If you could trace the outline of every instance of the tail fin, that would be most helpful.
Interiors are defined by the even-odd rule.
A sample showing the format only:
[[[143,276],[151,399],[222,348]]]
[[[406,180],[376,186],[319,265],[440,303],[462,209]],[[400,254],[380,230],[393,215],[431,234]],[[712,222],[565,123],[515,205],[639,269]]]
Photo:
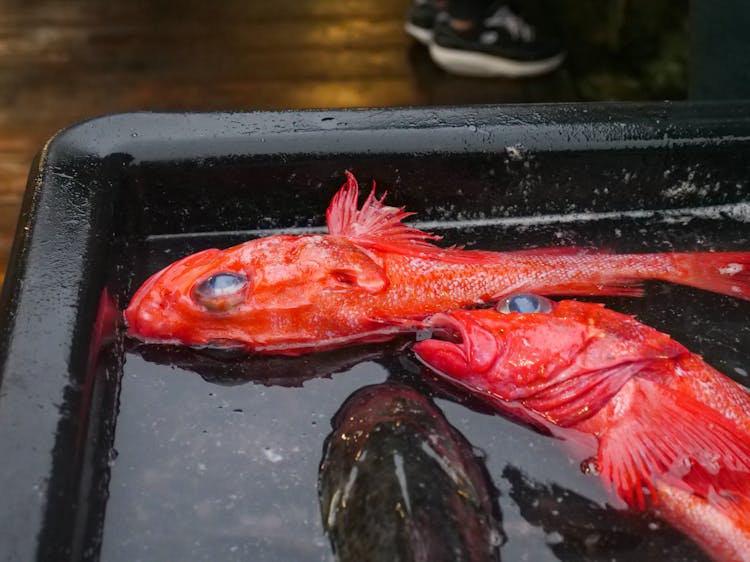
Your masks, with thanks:
[[[666,278],[665,280],[686,284],[698,288],[743,299],[750,300],[750,252],[702,252],[698,253],[681,253],[675,255],[676,264],[687,274],[683,279]]]

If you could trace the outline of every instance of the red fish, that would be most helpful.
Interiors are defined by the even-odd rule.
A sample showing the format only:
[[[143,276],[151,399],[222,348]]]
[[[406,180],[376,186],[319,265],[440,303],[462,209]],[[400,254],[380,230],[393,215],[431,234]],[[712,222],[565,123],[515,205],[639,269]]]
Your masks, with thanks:
[[[575,456],[596,469],[607,488],[634,509],[651,508],[698,543],[717,560],[750,560],[750,396],[746,390],[665,334],[597,304],[569,301],[554,302],[532,295],[514,295],[502,302],[498,310],[456,311],[433,316],[427,324],[452,334],[452,340],[429,339],[416,343],[413,349],[422,362],[447,380],[484,399],[496,409],[543,428],[564,442]]]
[[[588,252],[569,248],[498,253],[437,247],[430,242],[438,237],[401,223],[410,213],[383,204],[374,194],[374,187],[360,210],[357,206],[358,186],[354,177],[347,173],[347,182],[334,197],[327,211],[328,235],[276,235],[253,240],[224,250],[209,249],[181,259],[150,277],[134,295],[125,313],[130,335],[145,340],[197,346],[240,346],[257,353],[296,354],[339,347],[352,343],[383,341],[419,327],[421,320],[429,314],[498,300],[502,296],[522,290],[545,294],[593,295],[639,295],[638,281],[655,278],[689,285],[742,298],[750,298],[750,252],[641,254],[621,255]]]

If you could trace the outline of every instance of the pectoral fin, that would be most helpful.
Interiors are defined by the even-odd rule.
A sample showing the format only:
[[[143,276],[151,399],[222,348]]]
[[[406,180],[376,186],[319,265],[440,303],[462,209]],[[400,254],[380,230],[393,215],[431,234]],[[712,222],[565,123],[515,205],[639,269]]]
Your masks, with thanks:
[[[598,457],[602,480],[632,507],[643,509],[646,504],[645,492],[652,495],[652,503],[658,503],[658,484],[663,482],[705,497],[713,497],[715,502],[745,503],[747,483],[750,478],[750,444],[746,435],[730,421],[692,397],[651,381],[639,378],[633,382],[636,386],[628,408],[615,425],[601,436]]]

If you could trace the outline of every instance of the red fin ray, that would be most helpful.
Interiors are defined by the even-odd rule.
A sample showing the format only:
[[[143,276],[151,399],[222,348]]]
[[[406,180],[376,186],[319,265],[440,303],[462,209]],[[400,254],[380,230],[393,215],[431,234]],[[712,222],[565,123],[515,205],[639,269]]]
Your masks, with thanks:
[[[750,477],[746,472],[722,469],[717,472],[710,471],[699,465],[695,465],[684,478],[681,484],[688,487],[690,491],[707,500],[710,504],[740,520],[750,522]]]
[[[326,217],[329,233],[335,236],[344,236],[361,245],[399,254],[416,256],[427,255],[432,259],[438,259],[453,263],[470,264],[483,264],[503,262],[510,256],[571,256],[606,252],[580,247],[555,247],[514,251],[505,253],[476,250],[466,250],[461,246],[454,246],[443,248],[433,245],[430,241],[442,239],[441,237],[404,224],[402,221],[415,213],[404,211],[404,207],[391,207],[383,203],[386,193],[379,198],[375,197],[375,184],[361,207],[358,207],[359,186],[354,175],[346,171],[347,181],[334,196],[326,212]],[[604,294],[630,295],[635,293],[629,288],[621,290],[617,288],[610,292],[593,293]],[[592,294],[590,290],[584,294]]]
[[[431,249],[436,248],[427,241],[440,239],[440,237],[406,225],[402,221],[415,213],[405,212],[403,208],[391,207],[383,204],[385,193],[378,199],[375,195],[375,182],[371,191],[360,209],[357,204],[359,191],[358,184],[352,173],[346,171],[347,181],[333,198],[326,212],[326,218],[329,231],[331,235],[348,237],[358,242],[373,243],[385,242],[398,245],[407,245],[417,248]]]
[[[623,500],[633,507],[645,508],[644,488],[654,493],[656,483],[660,481],[687,488],[697,494],[707,491],[707,484],[691,474],[702,475],[710,474],[712,484],[721,485],[723,481],[715,476],[723,471],[743,473],[746,479],[750,477],[750,445],[745,434],[718,413],[689,396],[680,394],[660,384],[638,378],[632,401],[626,414],[619,419],[612,429],[605,431],[601,438],[598,457],[602,478]]]

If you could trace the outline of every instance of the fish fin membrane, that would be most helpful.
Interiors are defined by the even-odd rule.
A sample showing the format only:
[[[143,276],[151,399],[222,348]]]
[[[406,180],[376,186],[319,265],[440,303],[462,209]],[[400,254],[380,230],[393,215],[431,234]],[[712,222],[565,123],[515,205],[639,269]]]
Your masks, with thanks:
[[[403,220],[415,214],[400,208],[388,206],[383,203],[386,193],[379,198],[375,197],[375,184],[360,209],[358,206],[359,187],[355,176],[346,171],[347,181],[333,197],[326,213],[326,221],[330,235],[348,237],[357,244],[399,254],[413,256],[426,256],[455,263],[472,264],[483,264],[501,262],[505,259],[505,253],[475,250],[465,250],[461,245],[442,248],[430,243],[443,237],[403,224]],[[590,248],[572,247],[554,247],[515,251],[506,253],[519,255],[570,256],[584,254],[605,253]],[[633,292],[608,292],[593,294],[629,295]]]
[[[440,237],[406,225],[402,221],[415,213],[406,212],[403,208],[392,207],[384,205],[385,193],[378,199],[375,195],[375,182],[361,209],[357,206],[359,190],[357,181],[353,174],[346,172],[347,181],[334,196],[326,212],[326,219],[330,235],[349,237],[361,242],[386,242],[409,245],[418,248],[429,249],[436,248],[427,241],[440,239]]]
[[[678,282],[706,290],[743,299],[750,300],[750,252],[700,252],[698,253],[682,253],[675,256],[676,263],[687,271],[687,278]]]
[[[638,378],[635,393],[626,413],[611,430],[605,431],[600,440],[598,459],[602,479],[616,494],[633,508],[645,509],[648,494],[651,504],[658,504],[658,485],[664,483],[682,488],[716,503],[724,499],[746,505],[750,480],[750,441],[745,433],[718,412],[706,406],[694,398],[654,382]]]

